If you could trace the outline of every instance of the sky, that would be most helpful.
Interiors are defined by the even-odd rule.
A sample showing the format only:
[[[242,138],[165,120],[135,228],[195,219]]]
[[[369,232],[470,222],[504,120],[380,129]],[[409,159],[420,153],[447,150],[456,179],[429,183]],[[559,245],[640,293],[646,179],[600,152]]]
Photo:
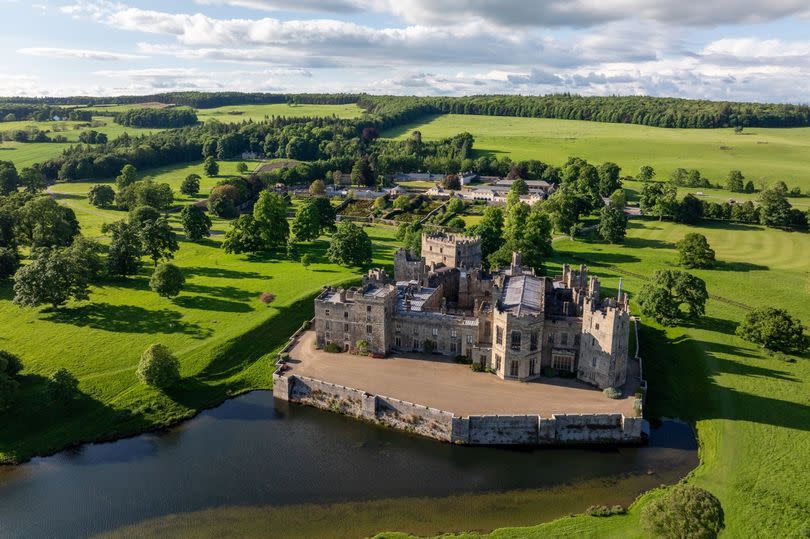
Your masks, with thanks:
[[[644,95],[798,103],[810,103],[810,0],[162,0],[127,1],[95,0],[0,0],[0,49],[4,53],[0,68],[0,96],[33,96],[149,94],[164,91],[349,92],[420,95],[533,94],[568,92],[584,95]]]

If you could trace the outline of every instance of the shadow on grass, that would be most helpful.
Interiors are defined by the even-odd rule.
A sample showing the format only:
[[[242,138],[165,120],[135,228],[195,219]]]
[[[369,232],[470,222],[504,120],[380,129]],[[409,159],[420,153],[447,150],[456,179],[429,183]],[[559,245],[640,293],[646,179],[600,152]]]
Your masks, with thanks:
[[[129,410],[115,409],[78,390],[67,401],[52,402],[47,394],[47,380],[45,376],[28,374],[19,377],[20,386],[17,398],[8,413],[0,414],[0,451],[10,454],[15,461],[23,461],[36,454],[49,454],[73,444],[68,454],[79,456],[82,451],[81,443],[114,439],[140,431],[150,425],[141,413]],[[100,457],[109,461],[120,461],[141,456],[105,454],[94,458],[89,464],[97,464]]]
[[[184,291],[198,294],[211,296],[219,298],[225,298],[232,301],[247,301],[255,297],[255,293],[233,286],[215,286],[186,283],[183,288]]]
[[[202,310],[225,312],[237,312],[241,313],[250,312],[254,310],[251,306],[243,302],[233,301],[207,296],[190,296],[184,295],[173,299],[174,304],[184,308]]]
[[[791,384],[802,383],[788,371],[761,365],[753,365],[726,357],[746,358],[748,361],[761,358],[747,350],[730,344],[696,340],[685,334],[673,339],[668,337],[663,330],[643,325],[641,335],[645,374],[651,389],[648,398],[648,411],[651,417],[676,417],[693,422],[705,419],[726,419],[734,421],[747,421],[810,432],[810,406],[743,391],[729,386],[734,380],[724,376],[722,385],[716,381],[723,375],[779,380]],[[800,391],[800,386],[795,386],[795,391]]]
[[[746,262],[736,262],[716,261],[711,267],[706,269],[721,271],[745,272],[756,271],[765,271],[770,270],[768,266],[759,265]]]
[[[119,333],[186,334],[199,339],[207,338],[213,332],[209,329],[203,328],[196,324],[182,321],[182,314],[168,309],[152,310],[130,305],[113,305],[102,302],[98,302],[74,307],[66,307],[54,312],[45,313],[43,320],[58,323],[68,324]]]

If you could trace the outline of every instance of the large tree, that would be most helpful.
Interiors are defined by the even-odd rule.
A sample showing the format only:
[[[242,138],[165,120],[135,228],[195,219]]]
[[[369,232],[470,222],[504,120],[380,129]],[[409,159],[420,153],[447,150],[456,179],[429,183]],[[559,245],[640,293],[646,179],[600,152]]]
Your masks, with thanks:
[[[88,201],[94,206],[104,208],[111,206],[115,200],[115,192],[111,186],[103,184],[98,184],[91,186],[88,192]]]
[[[610,162],[605,162],[598,167],[599,183],[599,191],[602,197],[610,197],[616,190],[621,188],[622,184],[620,178],[621,169],[616,163]]]
[[[140,267],[143,250],[139,225],[125,221],[118,221],[113,223],[105,224],[102,228],[102,232],[111,234],[111,240],[107,260],[108,271],[110,275],[119,276],[125,276],[137,274]]]
[[[33,247],[67,246],[79,232],[80,226],[73,210],[59,204],[49,196],[38,196],[28,201],[17,211],[16,228],[16,238],[20,243]]]
[[[31,263],[19,269],[14,277],[14,304],[23,307],[35,307],[41,305],[50,305],[54,310],[72,298],[76,300],[86,300],[89,296],[89,290],[86,271],[77,262],[76,258],[64,248],[53,249],[37,249],[34,253],[34,257]]]
[[[255,220],[251,214],[244,214],[232,222],[231,226],[226,232],[222,246],[225,252],[235,254],[260,252],[265,250],[265,244],[261,234],[261,225]]]
[[[24,187],[27,192],[35,194],[45,190],[47,184],[45,176],[41,171],[35,168],[25,167],[19,173],[20,185]]]
[[[13,162],[9,161],[0,161],[0,195],[7,195],[15,192],[20,184],[20,180],[18,172]]]
[[[186,176],[183,180],[181,184],[180,189],[181,193],[189,196],[193,196],[198,194],[200,189],[200,184],[201,176],[195,173],[193,173]]]
[[[641,522],[645,529],[654,537],[664,538],[695,539],[715,539],[724,527],[724,514],[719,500],[709,492],[699,487],[686,484],[680,484],[668,489],[645,506],[641,514]]]
[[[600,212],[600,218],[598,226],[598,232],[601,238],[610,243],[619,243],[625,238],[628,219],[623,208],[616,205],[611,202],[604,206]]]
[[[166,389],[176,384],[180,379],[179,362],[165,345],[157,344],[152,344],[141,356],[136,372],[139,379],[145,384],[160,389]]]
[[[786,197],[785,190],[781,189],[781,186],[776,186],[762,192],[759,197],[760,207],[760,219],[762,224],[772,227],[788,227],[791,221],[791,206]]]
[[[744,192],[744,177],[740,170],[731,170],[728,175],[726,181],[726,189],[727,189],[733,192]]]
[[[370,238],[363,229],[350,221],[343,221],[337,224],[335,233],[332,235],[331,242],[327,250],[327,257],[334,263],[346,266],[362,266],[370,263],[372,258],[372,244]]]
[[[809,339],[804,333],[804,328],[802,322],[783,309],[771,307],[755,309],[747,313],[743,321],[736,330],[736,334],[742,338],[760,345],[768,350],[790,353],[801,353],[807,350]]]
[[[490,206],[486,208],[480,222],[476,225],[470,228],[470,233],[481,238],[482,261],[488,267],[488,257],[499,249],[503,243],[503,235],[504,219],[502,209]]]
[[[310,201],[306,201],[298,207],[294,218],[291,225],[292,236],[297,241],[310,241],[315,239],[319,236],[321,231],[320,220],[320,214],[316,205]]]
[[[210,218],[203,209],[195,205],[185,205],[180,213],[180,221],[187,239],[194,241],[198,241],[209,236],[212,223]]]
[[[553,224],[555,229],[561,232],[568,232],[578,221],[583,208],[582,202],[576,195],[572,189],[565,185],[558,188],[546,201],[542,203],[545,210],[549,215]]]
[[[703,216],[703,204],[698,198],[691,194],[687,194],[677,206],[675,210],[674,219],[676,222],[688,224],[694,224],[701,220]]]
[[[209,177],[216,177],[219,173],[219,166],[213,156],[209,156],[204,159],[203,165],[203,169],[205,174]]]
[[[708,298],[705,282],[701,279],[686,272],[675,270],[658,270],[639,292],[636,301],[641,307],[641,311],[644,315],[652,317],[661,324],[667,326],[674,326],[688,316],[694,318],[705,314],[705,304]],[[686,306],[687,312],[683,311],[682,306]]]
[[[169,260],[173,258],[175,253],[179,248],[176,236],[165,217],[161,217],[154,221],[147,221],[141,226],[140,235],[143,252],[149,256],[153,261],[155,268],[161,260]]]
[[[374,186],[374,181],[373,172],[370,167],[368,159],[364,158],[359,158],[354,163],[351,170],[351,180],[353,185]]]
[[[648,182],[643,186],[639,201],[641,210],[646,214],[657,216],[659,220],[674,214],[677,204],[676,200],[677,190],[674,185],[657,182]]]
[[[287,219],[287,201],[279,194],[267,191],[263,191],[260,195],[253,209],[253,217],[260,228],[260,234],[267,249],[272,249],[286,245],[289,235],[289,225]]]
[[[149,281],[150,288],[161,296],[169,298],[176,296],[180,293],[185,282],[185,278],[180,268],[173,264],[169,263],[157,265]]]
[[[707,268],[714,264],[715,260],[715,252],[710,246],[707,239],[704,235],[697,233],[687,233],[682,240],[677,243],[678,259],[678,264],[688,268]]]
[[[0,281],[3,281],[13,276],[20,266],[20,257],[16,247],[0,247]]]
[[[123,166],[120,173],[116,179],[116,184],[119,190],[133,184],[137,181],[137,170],[132,164],[128,164]]]

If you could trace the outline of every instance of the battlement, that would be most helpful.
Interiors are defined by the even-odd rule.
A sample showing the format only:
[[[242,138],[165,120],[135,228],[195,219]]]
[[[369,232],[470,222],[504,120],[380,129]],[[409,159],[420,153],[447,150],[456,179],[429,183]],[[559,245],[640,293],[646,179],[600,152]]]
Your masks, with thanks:
[[[422,235],[423,247],[426,242],[440,243],[444,245],[472,246],[481,243],[481,238],[459,234],[440,232],[435,232],[433,233],[426,233]]]
[[[481,239],[458,234],[438,233],[422,234],[422,244],[421,255],[429,267],[434,267],[441,264],[453,268],[473,269],[481,267],[482,256],[481,251]]]

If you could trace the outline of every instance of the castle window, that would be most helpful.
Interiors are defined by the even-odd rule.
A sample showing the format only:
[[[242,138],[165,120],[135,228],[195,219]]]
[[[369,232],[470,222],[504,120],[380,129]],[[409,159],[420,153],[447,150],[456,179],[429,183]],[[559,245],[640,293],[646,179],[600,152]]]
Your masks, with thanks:
[[[325,336],[327,340],[327,344],[329,344],[330,343],[329,339],[331,338],[331,334],[330,332],[326,332]]]
[[[499,326],[496,326],[496,344],[503,344],[503,328]]]
[[[435,336],[433,337],[438,336],[438,328],[432,328],[432,335]]]
[[[554,354],[552,357],[552,367],[558,370],[569,371],[573,371],[573,357],[566,355],[562,355]]]
[[[596,368],[596,358],[595,355],[592,359],[592,367]]]
[[[600,326],[599,327],[599,323],[596,323],[595,325],[595,329],[598,330],[599,330]]]
[[[330,314],[330,309],[325,309],[325,316],[329,316]]]
[[[457,330],[451,330],[451,337],[457,337],[458,335],[458,334]]]
[[[520,351],[521,347],[521,331],[511,331],[511,349],[516,351]]]
[[[344,311],[343,316],[345,317],[343,318],[348,318],[349,314],[348,311]]]
[[[559,336],[561,337],[560,342],[561,345],[563,346],[567,346],[568,344],[568,335],[567,333],[563,333]]]
[[[467,335],[466,338],[467,344],[470,344],[470,346],[473,342],[473,335]]]
[[[400,333],[401,329],[401,324],[396,324],[395,328],[395,332],[398,333]]]
[[[413,335],[418,335],[419,333],[419,331],[418,327],[414,327],[413,330]]]
[[[535,374],[536,372],[536,361],[535,359],[531,359],[529,363],[529,375],[531,376]]]
[[[371,306],[369,305],[370,306],[366,306],[366,312],[369,313],[371,312]]]
[[[495,369],[496,371],[500,370],[501,364],[502,359],[500,355],[496,354],[495,357],[496,362]]]
[[[532,331],[530,335],[530,351],[536,351],[538,348],[538,334],[536,331]]]
[[[329,321],[325,321],[325,329],[328,330],[330,329],[330,323]]]
[[[366,328],[367,333],[370,334],[373,332],[372,325],[367,325]]]
[[[554,334],[549,334],[548,337],[548,344],[554,345]]]
[[[420,351],[420,342],[418,339],[414,339],[412,349],[415,351]]]
[[[517,377],[518,375],[519,366],[519,362],[514,360],[510,362],[510,376]]]
[[[349,324],[347,323],[345,324],[344,325],[344,331],[347,332],[349,331]]]
[[[456,341],[450,341],[450,352],[451,352],[455,353],[457,350],[457,346]]]
[[[401,337],[397,336],[396,338],[395,336],[395,346],[399,348],[401,348]]]

